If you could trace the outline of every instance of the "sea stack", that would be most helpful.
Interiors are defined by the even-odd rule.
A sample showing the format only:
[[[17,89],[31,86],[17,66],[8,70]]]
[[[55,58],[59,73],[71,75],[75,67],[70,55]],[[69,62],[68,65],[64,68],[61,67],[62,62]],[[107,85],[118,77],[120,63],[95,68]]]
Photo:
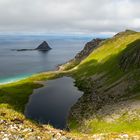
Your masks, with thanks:
[[[51,48],[46,41],[43,41],[35,50],[43,51],[47,51],[51,49]]]

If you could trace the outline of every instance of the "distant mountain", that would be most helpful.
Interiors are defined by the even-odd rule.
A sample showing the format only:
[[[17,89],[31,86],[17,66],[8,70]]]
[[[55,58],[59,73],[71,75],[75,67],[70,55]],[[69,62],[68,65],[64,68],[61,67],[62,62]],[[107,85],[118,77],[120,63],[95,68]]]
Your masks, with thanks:
[[[47,42],[45,41],[39,45],[35,50],[43,51],[47,51],[51,49]]]
[[[18,51],[32,51],[36,50],[41,51],[49,51],[51,48],[46,41],[42,42],[37,48],[33,49],[13,49],[11,50]]]

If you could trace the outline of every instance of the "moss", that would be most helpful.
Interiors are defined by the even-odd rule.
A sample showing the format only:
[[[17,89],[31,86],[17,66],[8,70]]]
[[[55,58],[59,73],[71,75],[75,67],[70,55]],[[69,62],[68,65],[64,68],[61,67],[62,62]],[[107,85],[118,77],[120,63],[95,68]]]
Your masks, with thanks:
[[[122,132],[129,133],[136,132],[140,130],[140,122],[139,120],[131,121],[133,122],[118,121],[111,123],[103,121],[93,120],[91,121],[87,124],[88,128],[85,128],[88,130],[89,128],[90,133],[102,133],[115,132],[124,133]]]

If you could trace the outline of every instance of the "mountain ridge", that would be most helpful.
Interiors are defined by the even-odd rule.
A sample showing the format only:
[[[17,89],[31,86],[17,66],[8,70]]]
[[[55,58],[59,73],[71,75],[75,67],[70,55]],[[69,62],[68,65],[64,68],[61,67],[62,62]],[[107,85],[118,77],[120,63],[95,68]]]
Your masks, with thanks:
[[[113,131],[119,132],[123,131],[125,132],[136,131],[140,131],[140,101],[139,103],[140,92],[139,85],[140,87],[139,71],[140,67],[139,66],[139,58],[140,56],[139,51],[140,47],[139,43],[140,33],[128,30],[119,33],[113,37],[104,41],[99,47],[92,51],[90,55],[80,62],[81,63],[75,67],[77,68],[72,70],[73,76],[76,80],[76,84],[78,88],[84,92],[84,94],[72,108],[71,113],[69,119],[69,126],[72,130],[74,129],[83,132],[90,133],[97,132],[97,133]],[[110,111],[105,111],[106,106],[110,107],[111,110],[115,110],[110,113]],[[123,111],[120,110],[120,113],[117,113],[117,109],[119,105]],[[136,103],[137,108],[133,108]],[[131,128],[133,127],[137,128],[134,130]],[[94,124],[98,126],[94,127]],[[129,107],[125,106],[128,104]],[[123,125],[126,127],[121,127]]]
[[[61,70],[67,70],[73,68],[77,65],[83,60],[95,49],[102,43],[100,42],[102,42],[106,39],[96,38],[94,39],[93,39],[85,44],[84,48],[78,53],[75,55],[75,57],[64,64],[58,66],[58,69]]]

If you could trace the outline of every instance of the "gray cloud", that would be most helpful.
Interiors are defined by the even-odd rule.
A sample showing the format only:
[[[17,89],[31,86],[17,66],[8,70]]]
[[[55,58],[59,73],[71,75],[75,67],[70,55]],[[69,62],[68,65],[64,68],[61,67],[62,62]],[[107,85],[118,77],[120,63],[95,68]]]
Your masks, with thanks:
[[[140,9],[139,11],[140,1],[138,0],[0,0],[0,32],[33,32],[56,33],[95,33],[112,33],[120,31],[128,28],[136,30],[140,30]]]

